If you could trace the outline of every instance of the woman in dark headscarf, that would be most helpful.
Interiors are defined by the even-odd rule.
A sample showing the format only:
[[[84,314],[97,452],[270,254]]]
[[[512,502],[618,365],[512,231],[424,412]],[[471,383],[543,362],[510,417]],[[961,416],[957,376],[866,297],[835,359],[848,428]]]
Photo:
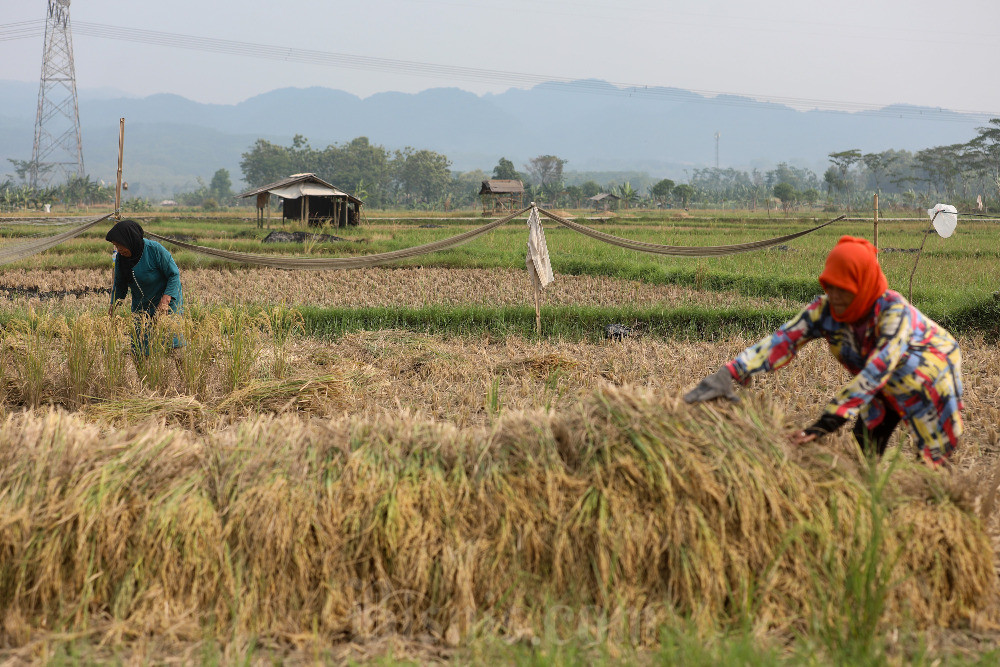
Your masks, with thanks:
[[[131,311],[138,316],[145,315],[151,318],[170,313],[182,312],[183,298],[179,270],[170,253],[160,243],[145,238],[141,226],[133,220],[123,220],[114,225],[105,238],[115,246],[112,299],[109,314],[113,313],[115,305],[131,290],[132,294]],[[182,344],[175,338],[174,348]],[[148,353],[145,339],[143,343],[144,352]]]

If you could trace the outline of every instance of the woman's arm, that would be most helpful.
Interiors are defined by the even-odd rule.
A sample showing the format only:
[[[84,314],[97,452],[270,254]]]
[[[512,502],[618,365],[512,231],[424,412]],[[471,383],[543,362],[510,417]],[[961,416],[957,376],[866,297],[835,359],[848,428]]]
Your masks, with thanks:
[[[818,296],[793,318],[781,326],[776,332],[743,351],[725,366],[736,381],[746,385],[752,375],[762,372],[768,372],[779,369],[790,362],[805,343],[820,336],[821,332],[820,324],[827,301],[825,296]]]
[[[694,403],[724,396],[735,403],[739,399],[732,386],[734,380],[745,385],[751,376],[759,372],[776,370],[788,363],[805,343],[821,334],[820,324],[826,302],[826,296],[820,296],[808,305],[795,317],[781,326],[775,333],[741,352],[737,357],[703,380],[683,397],[686,402]]]
[[[174,260],[168,250],[160,246],[158,254],[158,265],[162,274],[167,282],[164,291],[164,296],[170,297],[166,304],[170,304],[170,300],[180,300],[182,291],[179,270]],[[164,303],[161,299],[161,305]]]

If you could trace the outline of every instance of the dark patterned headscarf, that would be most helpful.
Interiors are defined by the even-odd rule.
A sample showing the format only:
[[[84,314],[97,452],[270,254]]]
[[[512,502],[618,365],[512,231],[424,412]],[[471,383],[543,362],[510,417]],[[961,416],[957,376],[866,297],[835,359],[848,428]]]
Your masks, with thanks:
[[[128,249],[131,253],[130,257],[119,254],[119,260],[129,269],[133,269],[140,259],[144,249],[144,235],[141,226],[133,220],[128,219],[116,223],[109,231],[106,236],[106,240],[120,245]]]

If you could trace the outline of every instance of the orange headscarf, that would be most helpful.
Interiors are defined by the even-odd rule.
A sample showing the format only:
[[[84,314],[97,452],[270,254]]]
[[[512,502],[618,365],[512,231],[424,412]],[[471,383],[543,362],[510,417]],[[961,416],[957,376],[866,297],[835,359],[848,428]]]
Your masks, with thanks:
[[[877,250],[871,243],[864,239],[845,235],[840,238],[837,244],[827,257],[824,271],[819,277],[819,281],[823,287],[832,286],[847,290],[855,294],[855,298],[848,309],[840,315],[834,314],[831,308],[831,314],[836,321],[849,323],[858,321],[868,314],[875,302],[888,288],[887,281],[879,265],[876,254]]]

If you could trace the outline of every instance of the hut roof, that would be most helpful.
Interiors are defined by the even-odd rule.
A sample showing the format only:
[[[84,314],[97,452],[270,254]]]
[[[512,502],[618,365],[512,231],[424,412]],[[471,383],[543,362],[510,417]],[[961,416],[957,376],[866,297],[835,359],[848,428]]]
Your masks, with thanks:
[[[522,181],[510,179],[491,179],[482,181],[482,186],[479,194],[523,194],[524,190]]]
[[[601,193],[591,197],[588,200],[597,202],[601,201],[607,198],[619,199],[621,198],[612,193]]]
[[[304,195],[317,196],[343,197],[360,205],[364,204],[361,200],[335,187],[331,184],[317,177],[313,173],[293,174],[284,179],[241,193],[236,197],[245,198],[268,192],[273,195],[286,199],[295,199]]]

